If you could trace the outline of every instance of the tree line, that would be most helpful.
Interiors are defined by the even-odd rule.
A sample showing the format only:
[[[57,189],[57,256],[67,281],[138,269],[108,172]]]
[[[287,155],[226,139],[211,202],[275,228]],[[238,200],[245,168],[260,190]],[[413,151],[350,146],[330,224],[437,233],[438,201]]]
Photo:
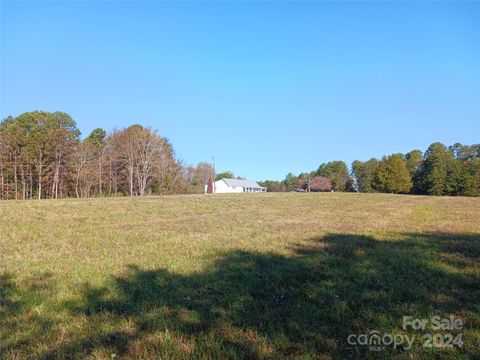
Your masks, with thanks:
[[[201,162],[195,166],[185,166],[181,161],[176,159],[173,148],[168,139],[159,135],[157,131],[136,124],[123,129],[116,129],[109,133],[100,128],[95,129],[84,140],[80,139],[80,132],[71,116],[62,112],[53,112],[33,111],[14,117],[9,116],[0,122],[0,199],[32,199],[73,197],[86,198],[93,196],[110,196],[123,195],[140,196],[148,194],[201,193],[205,184],[214,174],[211,164]]]
[[[470,145],[464,145],[457,143],[449,147],[439,142],[430,145],[426,151],[413,150],[405,154],[398,153],[384,156],[380,159],[374,158],[367,161],[354,161],[351,165],[351,173],[344,161],[334,161],[321,164],[317,170],[296,175],[289,173],[284,180],[280,181],[267,180],[260,183],[271,191],[288,191],[299,186],[311,177],[322,176],[332,180],[332,189],[336,191],[381,192],[385,193],[464,196],[480,196],[480,144]]]
[[[95,129],[83,140],[74,120],[67,113],[34,111],[14,117],[9,116],[0,122],[0,199],[32,199],[73,197],[84,198],[95,196],[117,196],[121,195],[140,196],[147,194],[176,194],[203,193],[205,184],[211,179],[234,178],[234,174],[227,171],[216,175],[211,164],[204,162],[188,166],[176,158],[174,150],[168,139],[159,135],[157,131],[136,124],[122,129],[116,129],[108,133],[100,128]],[[379,159],[373,158],[367,161],[353,161],[350,172],[344,161],[333,161],[321,164],[316,170],[295,175],[290,172],[283,181],[267,180],[259,183],[270,191],[286,191],[303,186],[315,176],[330,179],[329,185],[335,191],[381,192],[411,194],[480,196],[480,144],[470,145],[455,144],[448,147],[438,142],[431,145],[425,152],[413,150],[405,154],[392,154]]]

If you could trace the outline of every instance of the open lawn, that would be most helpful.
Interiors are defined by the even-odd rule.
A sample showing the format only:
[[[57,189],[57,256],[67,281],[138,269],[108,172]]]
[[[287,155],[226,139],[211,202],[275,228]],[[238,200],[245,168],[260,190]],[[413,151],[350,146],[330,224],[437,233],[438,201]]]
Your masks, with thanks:
[[[19,201],[0,202],[0,358],[161,358],[165,359],[202,358],[380,358],[384,357],[466,359],[478,357],[480,350],[480,198],[463,198],[334,193],[310,194],[267,194],[233,195]],[[347,340],[350,334],[368,334],[373,330],[394,335],[415,337],[412,350],[405,350],[389,345],[379,349],[350,345]],[[462,330],[402,330],[402,317],[429,318],[435,315],[446,317],[453,315],[464,322]],[[459,348],[422,348],[425,333],[462,334],[463,346]]]

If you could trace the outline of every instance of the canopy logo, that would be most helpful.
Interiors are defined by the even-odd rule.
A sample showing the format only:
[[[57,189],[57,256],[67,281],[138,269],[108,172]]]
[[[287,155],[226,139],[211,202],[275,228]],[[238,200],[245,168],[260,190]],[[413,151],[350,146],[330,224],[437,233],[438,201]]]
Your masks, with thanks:
[[[395,334],[383,333],[383,334],[376,330],[373,330],[368,333],[360,334],[350,334],[347,339],[348,344],[354,346],[358,345],[363,346],[368,346],[370,351],[381,351],[386,349],[384,348],[391,345],[394,349],[401,348],[404,350],[408,350],[411,348],[415,338],[415,335],[411,336],[404,334]]]
[[[354,346],[368,346],[370,351],[380,351],[385,350],[387,346],[396,349],[402,349],[407,351],[411,349],[416,338],[416,334],[407,334],[406,331],[432,331],[432,333],[424,333],[418,338],[424,348],[444,348],[463,347],[462,333],[460,332],[463,328],[464,324],[463,320],[452,315],[447,318],[443,318],[439,316],[434,316],[428,319],[416,318],[409,316],[402,317],[402,328],[404,332],[391,334],[389,333],[382,333],[378,330],[374,330],[361,334],[350,334],[347,339],[348,344]]]

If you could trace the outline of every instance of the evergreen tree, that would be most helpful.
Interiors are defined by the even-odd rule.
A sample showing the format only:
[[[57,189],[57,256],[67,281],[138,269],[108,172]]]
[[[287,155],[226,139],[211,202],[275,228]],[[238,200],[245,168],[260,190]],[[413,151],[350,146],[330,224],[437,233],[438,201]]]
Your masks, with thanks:
[[[286,177],[282,182],[282,184],[286,190],[287,191],[289,191],[294,188],[298,187],[299,179],[300,178],[296,176],[292,173],[288,173],[286,176]]]
[[[355,180],[356,187],[359,192],[363,192],[368,193],[376,191],[372,188],[372,184],[376,169],[378,165],[378,159],[373,158],[365,162],[362,162],[357,160],[352,163],[352,174]]]
[[[408,169],[412,177],[413,177],[423,161],[423,154],[421,150],[413,150],[405,154],[405,162]]]
[[[420,176],[419,171],[422,165],[423,161],[423,152],[420,150],[413,150],[405,154],[405,162],[408,169],[412,178],[413,184],[412,188],[411,193],[421,193],[421,181],[422,177]]]
[[[480,145],[476,144],[470,146],[457,143],[449,147],[449,150],[455,158],[450,164],[447,171],[447,193],[450,195],[455,195],[476,196],[480,194],[480,188],[479,184],[480,180],[480,171],[479,167],[480,161]]]
[[[410,173],[401,154],[394,154],[387,157],[383,157],[376,170],[373,182],[373,187],[378,191],[390,193],[408,193],[412,187],[412,181]]]
[[[467,176],[463,195],[470,196],[480,196],[480,156],[478,157],[474,158],[468,162],[467,167]],[[480,155],[480,150],[478,153]]]
[[[100,128],[95,128],[85,140],[85,142],[91,143],[93,145],[97,147],[101,147],[104,143],[107,135],[106,131]]]
[[[323,176],[328,178],[332,180],[332,184],[335,191],[346,191],[347,183],[350,179],[348,169],[346,164],[342,161],[333,161],[328,163],[324,163],[320,165],[315,174],[315,175],[319,176]]]
[[[215,177],[215,181],[220,180],[224,178],[233,179],[235,179],[235,176],[233,172],[229,171],[223,171],[225,172],[218,173]]]
[[[452,152],[448,150],[444,144],[438,142],[430,145],[425,154],[425,160],[420,171],[421,171],[421,183],[420,187],[422,192],[432,195],[444,195],[448,194],[448,190],[452,188],[452,184],[448,185],[447,178],[448,180],[449,170],[451,174],[451,168],[454,157]]]

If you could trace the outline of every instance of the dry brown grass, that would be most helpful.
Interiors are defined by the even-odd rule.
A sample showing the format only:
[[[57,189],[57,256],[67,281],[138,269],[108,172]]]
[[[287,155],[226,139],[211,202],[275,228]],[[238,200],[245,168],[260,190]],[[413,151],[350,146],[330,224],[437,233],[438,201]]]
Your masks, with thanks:
[[[5,357],[110,357],[113,352],[119,357],[230,358],[254,357],[368,357],[373,355],[364,349],[353,349],[345,343],[348,333],[374,327],[384,331],[400,330],[401,314],[423,317],[436,313],[461,315],[467,322],[464,348],[426,353],[418,346],[410,354],[438,357],[467,357],[479,350],[479,299],[480,199],[343,193],[287,194],[181,196],[14,202],[0,202],[0,270],[2,274],[0,312],[0,353]],[[408,358],[408,352],[391,352],[387,351],[382,355]]]

